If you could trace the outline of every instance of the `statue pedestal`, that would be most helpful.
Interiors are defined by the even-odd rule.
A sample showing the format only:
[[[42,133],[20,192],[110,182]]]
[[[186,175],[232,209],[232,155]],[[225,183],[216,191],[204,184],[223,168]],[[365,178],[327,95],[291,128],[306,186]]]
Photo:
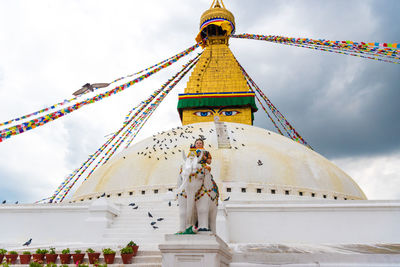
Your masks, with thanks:
[[[228,267],[232,259],[232,256],[226,243],[216,235],[209,233],[205,234],[185,235],[179,235],[169,234],[165,235],[165,242],[159,245],[159,248],[162,254],[162,266],[165,267],[188,267],[186,266],[195,267]]]

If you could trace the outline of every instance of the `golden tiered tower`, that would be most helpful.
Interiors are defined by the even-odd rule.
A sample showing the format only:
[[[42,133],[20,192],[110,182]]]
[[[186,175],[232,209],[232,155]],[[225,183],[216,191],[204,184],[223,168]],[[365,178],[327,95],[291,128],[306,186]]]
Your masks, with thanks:
[[[214,0],[210,8],[202,14],[200,21],[200,31],[195,40],[203,43],[204,50],[188,81],[184,94],[179,94],[178,108],[183,125],[200,122],[205,122],[214,121],[216,116],[221,121],[241,123],[252,125],[253,121],[253,112],[257,111],[254,99],[254,94],[250,89],[242,72],[234,56],[228,47],[229,37],[235,30],[235,23],[233,14],[225,8],[222,0]]]

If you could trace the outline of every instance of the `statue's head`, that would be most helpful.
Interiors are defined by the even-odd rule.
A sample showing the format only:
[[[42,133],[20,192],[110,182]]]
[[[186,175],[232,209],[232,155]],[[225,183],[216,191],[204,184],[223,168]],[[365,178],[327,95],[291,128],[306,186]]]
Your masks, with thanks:
[[[199,138],[195,140],[195,145],[194,143],[195,148],[204,148],[204,143],[203,139]]]

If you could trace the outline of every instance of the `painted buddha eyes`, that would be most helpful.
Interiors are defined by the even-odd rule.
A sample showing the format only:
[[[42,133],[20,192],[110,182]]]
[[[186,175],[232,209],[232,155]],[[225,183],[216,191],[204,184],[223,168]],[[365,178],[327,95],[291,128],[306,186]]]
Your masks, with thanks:
[[[239,113],[240,112],[236,111],[232,110],[234,111],[223,111],[219,113],[226,116],[231,116],[235,115]]]
[[[234,116],[241,112],[234,110],[227,110],[225,111],[218,111],[219,115],[230,116]],[[211,111],[198,111],[193,114],[200,117],[206,117],[211,116],[215,113]]]
[[[204,117],[211,116],[212,114],[212,112],[210,111],[200,111],[193,113],[197,116]]]

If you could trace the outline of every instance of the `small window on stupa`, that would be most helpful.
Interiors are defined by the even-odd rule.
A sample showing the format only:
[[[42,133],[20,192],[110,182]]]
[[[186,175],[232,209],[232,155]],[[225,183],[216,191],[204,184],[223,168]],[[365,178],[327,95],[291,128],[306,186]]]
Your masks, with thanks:
[[[145,190],[142,190],[141,193],[143,196],[145,194]]]
[[[334,196],[334,199],[337,200],[337,196]]]
[[[246,188],[241,188],[241,192],[244,193],[246,192]]]
[[[122,194],[123,193],[118,193],[118,196],[121,196]]]
[[[315,193],[311,193],[311,196],[314,197],[315,197]]]
[[[158,189],[155,189],[154,192],[154,194],[158,194]]]
[[[231,192],[231,188],[229,187],[227,187],[226,190],[226,192]]]
[[[275,189],[271,189],[271,194],[276,194],[276,190]]]
[[[327,194],[326,196],[324,193],[323,198],[327,198]]]
[[[289,195],[290,194],[289,190],[285,190],[285,195]]]
[[[303,192],[299,192],[299,195],[302,196],[303,196]]]
[[[131,191],[130,190],[129,195],[133,195],[133,192]]]
[[[257,188],[257,193],[261,193],[262,191],[262,189],[261,188]]]
[[[173,188],[169,188],[168,191],[172,192],[173,190]]]

